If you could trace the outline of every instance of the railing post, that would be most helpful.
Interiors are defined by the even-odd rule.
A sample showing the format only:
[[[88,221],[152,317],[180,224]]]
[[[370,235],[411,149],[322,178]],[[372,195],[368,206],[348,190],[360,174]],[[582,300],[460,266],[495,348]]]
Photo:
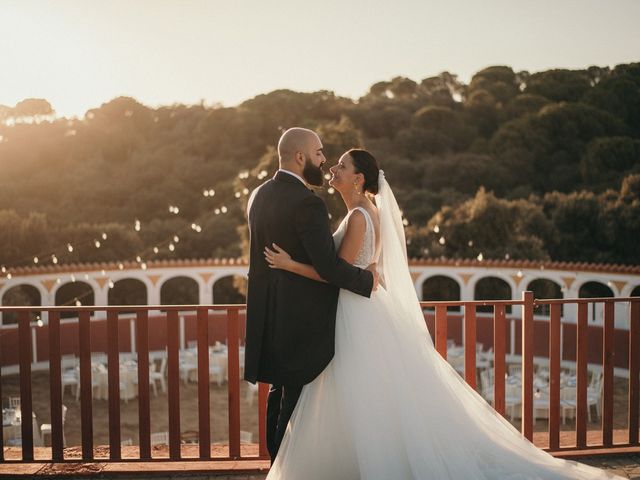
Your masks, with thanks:
[[[229,456],[232,458],[240,458],[240,425],[239,372],[239,343],[238,320],[238,311],[235,307],[227,310],[228,379],[229,439]]]
[[[207,460],[211,458],[211,438],[210,431],[211,425],[210,418],[209,361],[209,340],[208,331],[209,313],[208,308],[197,308],[197,337],[198,367],[198,388],[199,452],[200,459]]]
[[[470,302],[471,303],[465,303],[464,310],[464,370],[466,382],[475,390],[477,385],[476,376],[476,357],[477,353],[476,346],[476,308],[475,304]]]
[[[266,439],[266,420],[267,402],[269,389],[269,385],[264,383],[259,383],[258,398],[258,402],[259,434],[259,456],[262,458],[269,458],[269,454]]]
[[[64,439],[63,430],[64,426],[62,420],[62,392],[61,369],[60,328],[60,317],[59,312],[55,311],[48,314],[49,338],[49,352],[50,358],[49,362],[50,372],[50,399],[51,421],[51,438],[52,460],[57,461],[63,461],[63,455]]]
[[[560,415],[560,379],[561,351],[560,347],[561,337],[561,304],[551,304],[550,310],[549,333],[549,400],[550,404],[549,421],[549,446],[551,451],[559,449]]]
[[[588,413],[587,398],[587,376],[588,348],[588,304],[581,301],[578,305],[577,334],[577,339],[576,370],[577,376],[576,399],[576,444],[578,448],[586,448],[587,420]]]
[[[137,356],[138,380],[138,406],[140,459],[145,460],[151,459],[150,430],[150,408],[149,385],[149,369],[148,346],[148,311],[144,310],[138,310],[136,316],[136,327],[135,332]]]
[[[522,422],[522,434],[532,442],[533,437],[533,350],[534,346],[533,331],[533,312],[534,304],[533,292],[525,291],[522,295],[522,299],[523,303],[522,308],[522,412],[521,416]]]
[[[494,305],[494,392],[493,396],[494,400],[494,407],[497,412],[504,416],[505,414],[505,377],[506,331],[506,323],[505,306],[501,304]]]
[[[168,403],[169,425],[169,453],[171,459],[179,459],[181,454],[180,447],[180,410],[179,345],[179,318],[177,310],[169,310],[167,314],[167,352],[168,358],[167,362],[168,380]]]
[[[435,344],[437,352],[446,360],[447,358],[447,307],[442,305],[437,305],[435,308]]]
[[[108,354],[108,391],[109,413],[109,451],[111,460],[121,460],[121,440],[120,417],[120,384],[119,347],[118,343],[119,337],[118,312],[109,310],[107,313],[107,332]]]
[[[610,448],[613,444],[613,411],[614,353],[614,302],[605,302],[604,307],[603,349],[603,378],[602,417],[603,445]]]
[[[86,310],[81,310],[78,318],[79,324],[80,360],[80,380],[81,422],[82,452],[82,460],[93,460],[93,430],[92,399],[92,377],[91,354],[90,329],[90,312]]]
[[[631,301],[629,323],[629,371],[630,375],[629,386],[629,416],[628,420],[629,430],[629,444],[634,445],[639,445],[639,425],[640,403],[640,299],[637,301]]]
[[[22,419],[21,425],[22,445],[22,461],[30,461],[34,460],[33,439],[32,402],[31,377],[31,342],[30,313],[27,309],[19,312],[18,319],[19,350],[20,371],[19,369],[20,381],[20,407]]]

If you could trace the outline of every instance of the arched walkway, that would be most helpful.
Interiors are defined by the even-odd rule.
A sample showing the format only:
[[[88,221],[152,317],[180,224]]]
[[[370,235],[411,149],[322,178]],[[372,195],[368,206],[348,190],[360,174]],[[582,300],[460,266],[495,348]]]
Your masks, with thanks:
[[[108,305],[148,305],[148,294],[146,285],[140,280],[132,278],[126,278],[114,282],[113,288],[110,288],[108,292]]]
[[[239,304],[246,303],[247,280],[245,276],[232,275],[219,278],[213,285],[213,304]]]
[[[24,284],[20,284],[9,289],[3,294],[1,304],[7,306],[34,306],[41,305],[42,303],[41,295],[37,288],[32,285]],[[17,323],[18,319],[18,314],[15,312],[4,312],[2,316],[2,323],[4,325]],[[31,321],[37,321],[40,317],[40,312],[31,312]]]
[[[539,278],[531,281],[527,286],[527,290],[532,291],[535,299],[559,299],[563,298],[563,294],[561,286],[557,283],[549,279],[543,278]],[[534,313],[539,315],[550,316],[550,305],[543,305],[537,307]]]
[[[55,292],[55,306],[76,306],[95,305],[95,294],[91,285],[85,282],[79,281],[75,281],[61,285]],[[63,318],[67,318],[78,317],[77,312],[70,311],[68,312],[61,312],[60,317]]]
[[[615,296],[611,288],[603,283],[596,281],[588,281],[581,285],[578,294],[579,298],[606,298]],[[604,313],[603,304],[589,304],[588,309],[588,317],[590,322],[599,323],[603,322]]]
[[[162,284],[160,292],[160,300],[162,305],[188,305],[199,304],[199,287],[197,281],[192,278],[184,276],[177,276],[169,279]]]
[[[500,278],[491,276],[489,277],[484,277],[477,281],[474,288],[474,300],[512,300],[512,290],[510,285],[504,280]],[[492,312],[493,308],[490,306],[480,306],[476,308],[478,312]],[[507,306],[506,311],[507,313],[511,313],[511,306]]]
[[[435,275],[428,278],[422,283],[422,299],[426,301],[457,301],[461,299],[461,289],[459,283],[451,277],[443,275]],[[451,310],[459,311],[461,307],[451,307]]]

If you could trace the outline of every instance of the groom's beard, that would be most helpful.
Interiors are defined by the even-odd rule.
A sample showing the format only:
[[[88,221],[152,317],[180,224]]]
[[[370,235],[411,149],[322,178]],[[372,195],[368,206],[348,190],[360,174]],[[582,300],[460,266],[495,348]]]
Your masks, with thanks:
[[[316,186],[323,186],[324,182],[324,173],[321,167],[316,167],[310,160],[306,160],[304,168],[302,174],[304,179],[306,180],[308,184]]]

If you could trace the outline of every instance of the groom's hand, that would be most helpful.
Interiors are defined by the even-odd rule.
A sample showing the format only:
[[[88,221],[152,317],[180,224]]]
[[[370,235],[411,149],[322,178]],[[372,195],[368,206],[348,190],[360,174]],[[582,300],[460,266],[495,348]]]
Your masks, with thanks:
[[[379,283],[379,275],[377,271],[377,263],[374,263],[370,265],[365,269],[371,272],[373,276],[373,283],[372,292],[377,290]]]

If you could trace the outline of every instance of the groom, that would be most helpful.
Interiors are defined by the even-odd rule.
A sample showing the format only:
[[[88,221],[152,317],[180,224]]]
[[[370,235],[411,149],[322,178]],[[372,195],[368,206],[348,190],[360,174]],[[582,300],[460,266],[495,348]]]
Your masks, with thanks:
[[[268,398],[266,427],[267,447],[273,463],[303,385],[309,383],[321,373],[333,357],[336,313],[339,289],[343,288],[366,297],[376,288],[378,280],[374,265],[364,271],[347,263],[337,255],[328,221],[328,212],[324,203],[306,185],[322,186],[324,175],[322,167],[326,161],[320,139],[315,132],[301,128],[291,128],[282,135],[278,144],[279,170],[274,177],[257,188],[250,197],[247,209],[250,234],[250,258],[248,288],[245,363],[245,379],[251,383],[260,382],[271,384]],[[270,269],[264,257],[264,248],[275,243],[284,249],[297,261],[313,265],[318,272],[328,283],[317,282],[282,270]]]

